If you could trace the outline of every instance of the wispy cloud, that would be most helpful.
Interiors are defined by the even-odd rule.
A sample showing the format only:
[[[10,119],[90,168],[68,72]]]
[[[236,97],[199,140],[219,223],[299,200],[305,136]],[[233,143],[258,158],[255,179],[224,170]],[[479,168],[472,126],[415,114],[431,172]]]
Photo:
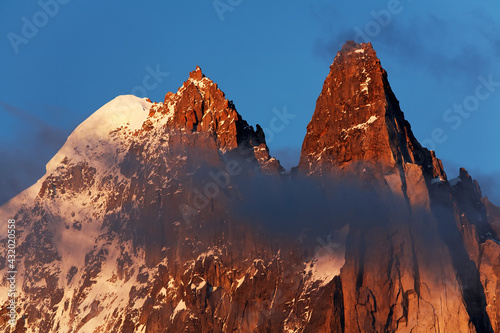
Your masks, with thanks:
[[[270,151],[271,155],[278,159],[283,167],[288,170],[298,165],[300,157],[301,149],[300,147],[283,147],[285,148],[273,149]]]
[[[394,15],[386,26],[381,26],[377,34],[373,34],[367,38],[379,49],[386,48],[410,66],[417,66],[428,71],[436,78],[447,77],[459,80],[468,80],[475,79],[479,73],[491,72],[493,64],[500,54],[500,31],[499,24],[492,19],[490,15],[483,10],[476,10],[459,19],[446,19],[430,14],[425,14],[407,17],[405,11],[400,15]],[[334,24],[337,14],[333,8],[329,12],[326,8],[323,12],[331,17],[331,20],[321,19],[326,38],[317,38],[314,48],[314,53],[323,60],[331,62],[342,44],[348,40],[364,39],[359,37],[359,31],[364,31],[367,22],[359,20],[346,24]]]
[[[17,139],[15,143],[9,146],[4,145],[0,150],[0,156],[2,156],[2,163],[0,163],[0,204],[5,202],[23,190],[31,185],[44,174],[45,164],[63,144],[68,134],[65,130],[51,124],[40,117],[35,112],[31,112],[4,102],[0,101],[0,110],[21,120],[22,124],[16,131]]]

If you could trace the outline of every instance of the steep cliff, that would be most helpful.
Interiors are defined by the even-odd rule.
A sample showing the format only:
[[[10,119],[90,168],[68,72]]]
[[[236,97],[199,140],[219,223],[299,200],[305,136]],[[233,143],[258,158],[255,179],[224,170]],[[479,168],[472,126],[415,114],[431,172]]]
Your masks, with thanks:
[[[219,88],[196,67],[176,93],[167,93],[162,103],[123,95],[106,104],[75,129],[59,152],[47,163],[47,173],[34,185],[0,208],[0,220],[16,219],[17,327],[8,325],[7,261],[0,261],[0,273],[3,279],[0,289],[0,329],[6,332],[433,332],[500,332],[500,272],[499,209],[483,197],[479,186],[464,169],[449,181],[437,156],[419,144],[407,122],[372,45],[347,42],[333,61],[305,136],[297,172],[287,175],[278,161],[270,155],[262,128],[249,126]],[[6,253],[7,238],[1,236],[2,254]]]
[[[197,68],[175,94],[168,92],[163,103],[155,103],[132,96],[120,96],[99,109],[75,130],[61,149],[47,165],[47,174],[30,188],[0,208],[0,217],[17,220],[18,321],[15,329],[7,324],[7,301],[2,299],[0,327],[7,332],[41,331],[46,332],[152,332],[166,331],[217,332],[282,330],[287,327],[331,330],[342,330],[342,291],[338,273],[343,262],[342,249],[332,249],[304,263],[301,251],[285,240],[277,242],[250,219],[235,215],[230,209],[245,198],[237,185],[241,179],[273,179],[279,184],[283,170],[277,160],[271,157],[261,127],[255,130],[244,121],[222,91]],[[6,295],[6,261],[1,261],[0,266],[3,280],[1,295]],[[319,261],[321,270],[313,264]]]
[[[432,152],[422,147],[414,136],[390,87],[387,75],[371,45],[348,42],[337,55],[326,79],[303,143],[298,172],[315,177],[354,178],[361,181],[367,189],[385,197],[386,209],[390,212],[385,220],[379,222],[375,217],[363,223],[351,223],[346,254],[346,263],[342,270],[341,277],[343,288],[347,332],[394,332],[417,331],[490,332],[491,328],[483,287],[480,282],[478,264],[482,244],[487,238],[498,240],[487,221],[478,186],[473,184],[469,177],[461,174],[463,189],[449,184],[441,163]],[[475,229],[472,235],[460,231],[460,216],[474,216],[469,224]],[[466,212],[456,216],[455,210]]]

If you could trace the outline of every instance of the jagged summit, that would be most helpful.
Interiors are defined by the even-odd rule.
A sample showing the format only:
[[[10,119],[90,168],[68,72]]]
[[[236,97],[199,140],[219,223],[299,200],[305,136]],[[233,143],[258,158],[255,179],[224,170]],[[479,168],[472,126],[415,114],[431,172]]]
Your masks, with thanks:
[[[258,124],[256,130],[243,119],[237,111],[232,101],[228,100],[215,83],[203,74],[201,69],[198,65],[176,93],[167,92],[164,102],[154,103],[151,100],[130,95],[118,96],[95,112],[74,130],[60,150],[47,165],[47,174],[53,172],[63,161],[75,164],[82,162],[100,169],[114,168],[116,164],[121,162],[130,146],[139,142],[148,143],[151,148],[162,143],[157,138],[180,135],[185,131],[193,133],[202,133],[212,138],[218,150],[223,153],[239,150],[250,151],[266,172],[279,172],[283,170],[278,161],[270,156],[263,131]]]
[[[237,147],[237,142],[235,139],[237,123],[241,122],[241,130],[249,127],[247,123],[241,119],[233,103],[226,98],[224,94],[215,83],[203,74],[201,68],[197,66],[195,70],[190,73],[188,78],[175,94],[170,92],[166,94],[164,102],[154,105],[151,113],[152,117],[156,111],[171,115],[171,126],[185,128],[192,131],[211,131],[217,134],[222,149],[233,149]],[[223,137],[222,132],[233,132],[233,138]]]
[[[421,146],[414,136],[387,79],[387,75],[370,43],[357,44],[351,41],[346,43],[338,53],[330,67],[330,72],[325,80],[322,91],[317,100],[315,112],[307,128],[307,132],[302,148],[299,169],[302,173],[320,175],[343,170],[359,174],[365,172],[369,168],[373,169],[369,176],[377,178],[382,182],[387,182],[393,191],[401,193],[400,185],[404,187],[406,183],[405,179],[394,183],[395,177],[390,175],[405,174],[404,168],[414,166],[422,169],[428,180],[438,177],[447,179],[440,163],[431,152]]]
[[[391,94],[386,78],[386,74],[381,65],[371,44],[357,44],[353,42],[347,42],[338,53],[330,68],[330,72],[325,80],[322,91],[318,99],[313,117],[307,128],[307,133],[302,150],[300,169],[308,173],[315,173],[318,166],[337,165],[342,167],[351,162],[363,160],[377,162],[382,161],[390,166],[392,153],[388,144],[390,140],[385,140],[378,135],[371,135],[383,131],[386,126],[384,121],[391,103],[396,101],[390,100]],[[400,129],[405,131],[404,124]]]
[[[160,104],[133,96],[119,96],[94,113],[73,132],[62,149],[48,164],[47,173],[36,184],[0,208],[0,220],[16,219],[17,327],[8,327],[9,300],[0,301],[0,330],[7,332],[313,332],[500,332],[500,209],[483,197],[478,185],[463,168],[458,178],[447,181],[440,162],[414,138],[371,45],[349,42],[340,50],[330,69],[305,137],[299,171],[311,176],[337,173],[343,181],[311,177],[260,177],[260,172],[278,173],[279,161],[270,157],[262,129],[249,127],[220,89],[197,67],[175,93],[169,92]],[[10,263],[0,260],[0,294],[9,294]],[[0,243],[10,246],[10,234],[4,233]],[[346,174],[361,179],[363,186],[359,187]],[[0,257],[8,258],[8,247],[3,245]]]
[[[365,51],[370,52],[375,52],[372,44],[370,43],[357,43],[351,40],[352,41],[347,41],[342,47],[340,51],[337,52],[337,56],[335,57],[338,57],[342,55],[347,55],[353,52],[360,54],[364,53]]]
[[[215,83],[203,73],[201,68],[198,66],[196,66],[195,70],[189,73],[189,77],[188,78],[179,89],[177,93],[183,93],[187,86],[194,85],[198,90],[200,94],[204,97],[205,93],[211,90],[211,87],[214,86],[215,90],[219,90],[217,84]],[[224,95],[224,93],[221,94]],[[169,96],[169,94],[166,95]]]
[[[478,332],[491,332],[487,310],[484,306],[487,302],[478,275],[481,268],[470,264],[470,260],[481,262],[480,243],[493,247],[498,240],[483,205],[479,188],[462,169],[458,179],[448,182],[441,162],[434,153],[421,146],[415,137],[390,86],[387,75],[371,44],[358,44],[351,41],[345,44],[335,57],[319,97],[303,143],[299,165],[299,173],[315,176],[330,175],[355,178],[377,193],[390,193],[388,202],[407,210],[407,217],[399,217],[397,223],[386,221],[386,228],[380,228],[372,222],[367,225],[349,225],[352,237],[351,250],[346,252],[346,263],[341,274],[344,296],[344,306],[353,310],[345,312],[346,331],[366,332],[377,331],[399,331],[400,320],[410,312],[417,318],[426,318],[427,322],[416,325],[423,331],[434,330],[439,319],[441,326],[452,331],[460,331],[455,327],[465,327],[469,317]],[[460,285],[466,285],[469,291],[463,293],[463,302],[468,315],[456,315],[465,312],[458,301],[460,290],[436,284],[435,267],[439,267],[445,280],[456,275]],[[373,282],[375,276],[383,276],[389,283]],[[400,298],[404,293],[418,300],[407,298],[403,307]],[[498,258],[497,252],[490,251],[483,257]],[[430,215],[420,220],[416,212],[425,212]],[[447,320],[449,309],[453,309],[453,321]],[[450,295],[439,295],[444,290],[451,291]],[[390,274],[404,272],[404,277]],[[406,317],[407,329],[411,320]],[[393,198],[403,198],[400,203]],[[440,315],[435,312],[439,308]]]
[[[175,94],[170,92],[166,94],[164,103],[155,103],[152,107],[150,113],[152,127],[155,119],[162,119],[167,115],[167,123],[170,128],[185,129],[194,132],[205,132],[214,134],[218,148],[221,152],[225,153],[239,149],[253,150],[257,159],[263,168],[269,172],[282,172],[282,168],[277,160],[269,156],[269,152],[262,129],[258,124],[256,130],[246,122],[237,111],[233,102],[227,99],[223,91],[218,88],[217,84],[203,74],[201,68],[197,66],[195,70],[190,73],[188,78]]]
[[[189,77],[194,80],[198,81],[203,79],[206,76],[202,73],[202,69],[198,66],[196,66],[196,69],[190,73]]]

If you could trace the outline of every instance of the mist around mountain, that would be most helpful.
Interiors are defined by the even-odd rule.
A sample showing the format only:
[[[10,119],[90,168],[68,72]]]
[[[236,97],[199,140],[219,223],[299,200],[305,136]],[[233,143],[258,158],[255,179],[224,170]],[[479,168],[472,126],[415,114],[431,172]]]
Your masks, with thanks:
[[[483,196],[478,183],[462,168],[457,178],[449,179],[436,153],[423,147],[414,136],[372,45],[347,42],[334,58],[303,142],[299,165],[287,173],[266,143],[266,134],[260,126],[250,126],[237,111],[234,103],[197,67],[175,94],[170,91],[160,103],[130,95],[118,97],[102,107],[75,129],[59,152],[48,162],[46,173],[37,183],[0,207],[1,221],[15,221],[15,261],[0,261],[3,282],[0,291],[0,328],[6,332],[474,332],[500,332],[500,209]],[[11,321],[12,298],[6,299],[11,285],[8,278],[14,269],[16,282],[15,321]],[[6,259],[8,254],[9,236],[0,239]]]

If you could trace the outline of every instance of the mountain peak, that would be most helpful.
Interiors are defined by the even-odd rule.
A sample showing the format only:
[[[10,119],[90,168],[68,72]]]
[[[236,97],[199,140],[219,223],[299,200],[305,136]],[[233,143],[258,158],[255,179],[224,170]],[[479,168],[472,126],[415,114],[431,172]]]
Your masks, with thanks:
[[[458,177],[447,182],[438,159],[415,140],[371,45],[349,42],[335,58],[307,131],[300,162],[300,170],[311,175],[349,171],[370,186],[356,187],[357,183],[295,177],[259,177],[260,173],[280,172],[279,161],[270,157],[262,128],[248,126],[221,90],[196,67],[176,93],[169,92],[161,104],[131,95],[116,97],[77,127],[38,183],[0,207],[0,220],[8,222],[9,232],[0,237],[0,244],[14,244],[20,258],[0,261],[0,275],[11,281],[0,286],[0,293],[7,295],[16,283],[19,296],[17,310],[11,301],[0,302],[0,313],[18,316],[15,326],[5,319],[0,320],[0,330],[6,332],[236,332],[372,332],[435,331],[442,327],[449,332],[500,332],[500,209],[482,197],[478,183],[462,168]],[[405,197],[385,196],[387,188]],[[3,258],[13,251],[4,246]]]
[[[357,43],[353,41],[347,41],[342,47],[340,51],[338,51],[333,63],[330,68],[335,65],[337,65],[347,61],[354,61],[355,58],[361,59],[365,59],[372,58],[376,63],[378,59],[376,53],[371,43]],[[378,62],[379,66],[380,64],[379,60]]]
[[[203,74],[200,67],[198,65],[195,70],[189,74],[189,77],[183,84],[175,94],[169,92],[165,97],[164,103],[156,105],[152,109],[161,114],[167,114],[169,118],[169,125],[173,128],[184,128],[194,132],[210,132],[216,135],[218,144],[220,149],[225,152],[236,148],[245,141],[250,146],[259,145],[266,142],[259,139],[254,130],[240,115],[237,111],[233,102],[227,99],[223,91],[218,88],[217,84]]]
[[[152,102],[148,99],[129,95],[117,97],[96,111],[73,131],[64,145],[46,166],[47,174],[51,174],[62,165],[84,163],[99,169],[111,169],[123,159],[123,155],[130,145],[135,142],[148,143],[152,145],[162,144],[156,139],[187,132],[196,135],[201,133],[205,137],[209,137],[215,149],[223,153],[238,149],[249,150],[266,173],[281,172],[282,168],[277,160],[271,157],[262,131],[258,126],[256,131],[238,113],[232,101],[228,100],[215,83],[203,74],[200,67],[196,66],[187,79],[174,95],[171,91],[166,94],[164,102]]]
[[[377,163],[381,161],[388,166],[393,167],[391,159],[392,154],[388,139],[385,145],[381,143],[382,138],[378,135],[386,126],[387,111],[389,104],[393,102],[397,104],[397,100],[389,101],[389,97],[392,93],[386,78],[386,74],[381,65],[371,44],[359,44],[352,41],[346,43],[338,53],[330,67],[330,72],[325,80],[321,94],[318,98],[315,112],[312,119],[307,128],[307,134],[303,145],[301,161],[299,168],[308,173],[315,173],[318,166],[323,172],[327,168],[337,166],[342,168],[353,162],[361,161]]]
[[[273,173],[282,171],[282,167],[275,158],[270,157],[263,132],[257,125],[257,131],[241,117],[232,101],[227,99],[223,91],[209,78],[203,74],[201,69],[198,65],[195,70],[190,73],[188,78],[176,93],[168,92],[163,103],[155,103],[151,108],[145,129],[149,130],[159,126],[165,126],[171,130],[187,130],[194,134],[201,133],[213,136],[220,152],[225,153],[236,150],[250,150],[265,172]]]
[[[63,146],[54,157],[50,160],[46,166],[47,172],[49,173],[57,168],[61,161],[70,159],[74,162],[87,161],[93,158],[92,156],[102,154],[101,146],[110,139],[110,135],[118,131],[128,136],[141,128],[148,117],[148,112],[153,104],[147,99],[138,97],[131,95],[123,95],[117,97],[100,108],[96,111],[76,128],[71,134]]]
[[[190,72],[189,77],[190,79],[198,81],[203,79],[205,76],[202,72],[201,68],[198,66],[196,66],[196,69],[194,71]]]
[[[349,41],[347,41],[342,47],[340,53],[347,53],[358,50],[373,50],[373,47],[371,43],[357,43],[351,40]]]
[[[410,127],[388,82],[387,74],[370,43],[357,44],[351,41],[345,44],[335,58],[330,68],[330,72],[325,80],[322,91],[317,100],[315,112],[307,128],[307,132],[302,148],[299,169],[302,173],[321,175],[343,170],[370,178],[376,178],[380,182],[389,184],[397,192],[405,192],[406,180],[404,176],[406,168],[420,168],[428,181],[437,177],[447,179],[440,162],[431,152],[421,146],[414,136]],[[392,174],[403,177],[394,185],[393,180],[386,180]],[[399,189],[401,184],[403,190]]]

